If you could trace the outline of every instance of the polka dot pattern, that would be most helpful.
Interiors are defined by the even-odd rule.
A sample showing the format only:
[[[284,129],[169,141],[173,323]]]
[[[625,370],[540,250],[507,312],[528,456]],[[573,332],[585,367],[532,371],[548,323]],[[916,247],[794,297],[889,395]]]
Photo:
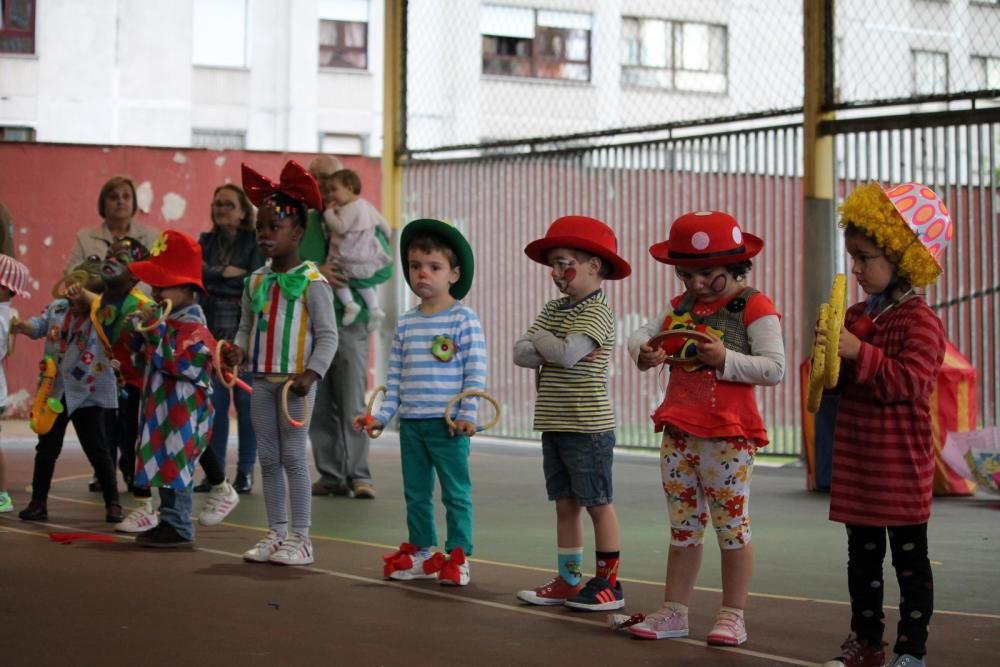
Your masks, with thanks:
[[[710,238],[707,233],[700,231],[692,235],[691,242],[692,247],[698,250],[704,250],[710,245]]]
[[[931,256],[940,265],[940,258],[950,243],[954,233],[954,225],[947,208],[944,203],[931,188],[913,183],[905,183],[886,190],[886,195],[902,218],[914,233]]]

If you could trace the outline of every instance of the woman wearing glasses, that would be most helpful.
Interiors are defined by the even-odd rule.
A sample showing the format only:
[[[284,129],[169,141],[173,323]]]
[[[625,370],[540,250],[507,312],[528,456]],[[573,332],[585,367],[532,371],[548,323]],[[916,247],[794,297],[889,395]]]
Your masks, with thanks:
[[[201,234],[199,239],[203,256],[203,280],[206,291],[200,302],[204,310],[209,328],[217,340],[234,340],[239,324],[244,277],[264,264],[258,251],[255,232],[256,211],[241,187],[226,183],[215,190],[211,207],[212,230]],[[249,493],[252,486],[256,452],[256,440],[250,420],[250,396],[237,387],[229,389],[216,379],[212,396],[216,417],[209,445],[224,472],[229,431],[228,415],[231,396],[236,408],[238,428],[238,457],[237,472],[233,486],[239,494]],[[209,484],[203,483],[194,490],[210,491]],[[249,375],[244,380],[250,382]]]

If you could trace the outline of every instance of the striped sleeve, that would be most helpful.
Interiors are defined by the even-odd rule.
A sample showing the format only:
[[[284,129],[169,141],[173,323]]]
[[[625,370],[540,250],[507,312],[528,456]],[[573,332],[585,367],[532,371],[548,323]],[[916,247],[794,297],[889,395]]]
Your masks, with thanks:
[[[456,342],[458,349],[463,351],[463,382],[462,391],[476,390],[481,391],[485,389],[487,373],[487,354],[485,338],[480,321],[473,311],[467,309],[466,318],[459,328],[459,336]],[[479,401],[479,397],[467,397],[462,399],[457,418],[475,424],[476,420]]]
[[[389,422],[399,409],[400,397],[400,387],[402,363],[402,340],[407,321],[407,312],[400,319],[392,342],[387,370],[386,393],[376,418],[383,426],[387,426]]]
[[[877,346],[862,342],[855,370],[855,381],[859,384],[871,386],[874,396],[885,404],[903,401],[912,401],[930,394],[943,358],[945,337],[941,321],[934,316],[920,317],[925,311],[918,311],[915,317],[908,318],[901,352],[894,356],[888,356]]]

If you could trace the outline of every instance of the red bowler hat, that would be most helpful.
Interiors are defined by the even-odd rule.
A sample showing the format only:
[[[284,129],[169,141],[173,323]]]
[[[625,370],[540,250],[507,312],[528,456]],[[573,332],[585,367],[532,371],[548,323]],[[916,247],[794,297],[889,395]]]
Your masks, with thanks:
[[[763,247],[763,240],[749,233],[744,233],[736,219],[725,213],[717,211],[700,211],[683,214],[672,223],[667,241],[654,244],[648,250],[657,261],[670,265],[685,266],[721,266],[739,262],[751,258],[760,252]]]
[[[178,231],[165,230],[150,249],[150,257],[145,260],[129,263],[129,270],[141,281],[153,287],[169,287],[187,284],[192,284],[205,291],[202,281],[202,250],[198,242]]]
[[[533,241],[526,246],[524,251],[527,256],[538,263],[548,265],[545,255],[548,250],[555,248],[566,248],[583,251],[599,257],[608,262],[612,268],[606,279],[622,279],[631,275],[631,268],[628,262],[618,255],[618,243],[614,232],[608,225],[598,220],[584,216],[572,215],[559,218],[551,224],[544,238]]]

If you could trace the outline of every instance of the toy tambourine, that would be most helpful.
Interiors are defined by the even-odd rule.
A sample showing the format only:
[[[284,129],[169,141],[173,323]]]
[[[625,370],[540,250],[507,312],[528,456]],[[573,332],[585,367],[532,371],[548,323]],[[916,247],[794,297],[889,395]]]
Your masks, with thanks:
[[[237,386],[245,392],[249,394],[253,393],[252,387],[238,377],[238,367],[226,367],[222,357],[222,351],[232,345],[224,339],[218,341],[214,353],[215,370],[218,378],[223,385],[228,389]]]
[[[134,326],[135,331],[141,333],[146,333],[160,326],[167,318],[172,311],[173,303],[169,298],[164,298],[158,305],[160,312],[158,318],[153,322],[148,325],[143,325],[140,320]],[[129,314],[129,317],[138,318],[144,317],[145,311],[141,310],[137,310]]]
[[[493,419],[485,425],[480,425],[476,427],[476,432],[481,432],[489,429],[495,426],[499,421],[501,417],[501,409],[496,399],[485,392],[477,390],[469,390],[458,393],[450,399],[446,406],[444,418],[449,429],[456,430],[456,425],[450,416],[453,406],[462,399],[466,397],[477,396],[486,400],[493,405],[495,412]]]
[[[387,394],[387,387],[384,385],[378,385],[372,392],[369,398],[366,408],[366,413],[363,420],[363,426],[369,437],[376,438],[380,436],[384,429],[382,428],[373,428],[372,424],[374,423],[373,410],[375,401],[379,393]]]
[[[300,428],[304,426],[309,420],[309,410],[307,397],[303,397],[304,401],[304,414],[301,421],[293,418],[290,414],[288,404],[288,398],[289,390],[294,381],[293,379],[289,379],[282,385],[281,398],[282,413],[286,421],[293,427]]]
[[[697,342],[711,342],[717,339],[710,334],[692,329],[683,328],[660,331],[647,340],[647,344],[655,348],[661,347],[664,342],[673,339],[691,340]],[[681,364],[694,363],[698,361],[695,357],[684,357],[668,354],[664,363],[673,364]]]

